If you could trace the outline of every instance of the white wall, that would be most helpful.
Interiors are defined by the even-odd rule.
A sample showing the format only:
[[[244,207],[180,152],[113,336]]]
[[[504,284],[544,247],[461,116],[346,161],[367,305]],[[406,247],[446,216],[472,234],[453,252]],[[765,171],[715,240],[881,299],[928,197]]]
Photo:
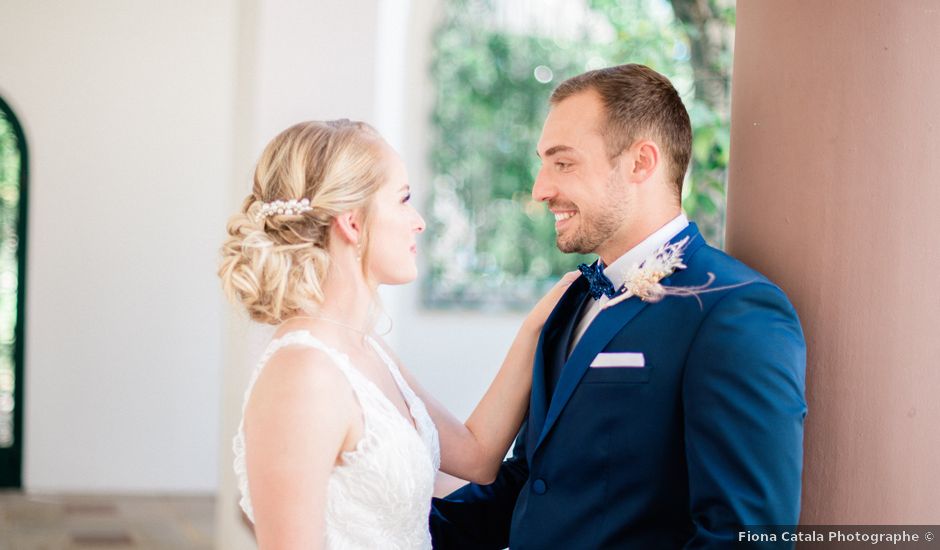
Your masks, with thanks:
[[[24,486],[31,491],[213,491],[217,485],[222,303],[215,272],[228,187],[231,179],[235,11],[232,2],[207,0],[186,3],[109,1],[69,2],[22,0],[5,2],[0,23],[0,92],[15,110],[24,127],[31,156],[25,383]]]

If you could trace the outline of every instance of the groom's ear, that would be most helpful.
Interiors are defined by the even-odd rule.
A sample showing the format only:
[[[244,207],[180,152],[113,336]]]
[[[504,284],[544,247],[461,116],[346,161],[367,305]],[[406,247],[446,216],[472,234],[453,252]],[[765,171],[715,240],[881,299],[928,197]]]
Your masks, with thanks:
[[[642,183],[649,179],[657,170],[660,164],[661,152],[659,147],[654,141],[648,140],[638,140],[631,145],[624,153],[622,161],[626,163],[625,170],[627,177],[631,183]]]

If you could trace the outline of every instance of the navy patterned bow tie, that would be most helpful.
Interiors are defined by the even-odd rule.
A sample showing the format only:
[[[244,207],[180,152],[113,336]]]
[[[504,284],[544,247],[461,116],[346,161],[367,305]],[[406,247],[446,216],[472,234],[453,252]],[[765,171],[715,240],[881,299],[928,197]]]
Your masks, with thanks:
[[[600,261],[596,261],[593,265],[581,264],[577,267],[584,276],[585,276],[589,283],[589,294],[594,300],[598,300],[603,295],[609,296],[607,298],[612,298],[619,294],[611,281],[603,272],[604,267]]]

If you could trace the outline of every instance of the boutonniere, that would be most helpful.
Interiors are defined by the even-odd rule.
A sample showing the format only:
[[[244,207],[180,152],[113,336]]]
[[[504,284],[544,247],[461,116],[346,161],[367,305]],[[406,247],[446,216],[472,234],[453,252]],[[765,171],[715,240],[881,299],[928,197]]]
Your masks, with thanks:
[[[659,301],[666,296],[694,296],[708,287],[715,279],[714,275],[709,272],[709,281],[703,285],[691,287],[662,286],[661,281],[676,271],[687,267],[683,262],[683,253],[691,238],[687,236],[683,239],[674,243],[666,243],[658,249],[650,256],[638,263],[633,264],[625,274],[618,289],[619,294],[603,305],[601,309],[606,309],[635,296],[646,302],[654,303]]]

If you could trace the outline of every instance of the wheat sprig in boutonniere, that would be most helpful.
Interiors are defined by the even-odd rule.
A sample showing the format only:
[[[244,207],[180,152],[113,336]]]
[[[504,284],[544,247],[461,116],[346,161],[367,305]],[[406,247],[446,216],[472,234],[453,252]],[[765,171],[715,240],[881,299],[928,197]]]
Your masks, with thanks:
[[[693,296],[698,299],[697,294],[707,290],[719,290],[707,288],[716,280],[714,274],[708,273],[709,279],[705,284],[697,286],[663,286],[661,281],[676,271],[687,267],[683,262],[683,253],[690,240],[688,236],[679,241],[665,244],[641,262],[633,264],[627,271],[618,289],[622,292],[603,305],[601,309],[606,309],[635,296],[646,302],[657,302],[666,296]]]

